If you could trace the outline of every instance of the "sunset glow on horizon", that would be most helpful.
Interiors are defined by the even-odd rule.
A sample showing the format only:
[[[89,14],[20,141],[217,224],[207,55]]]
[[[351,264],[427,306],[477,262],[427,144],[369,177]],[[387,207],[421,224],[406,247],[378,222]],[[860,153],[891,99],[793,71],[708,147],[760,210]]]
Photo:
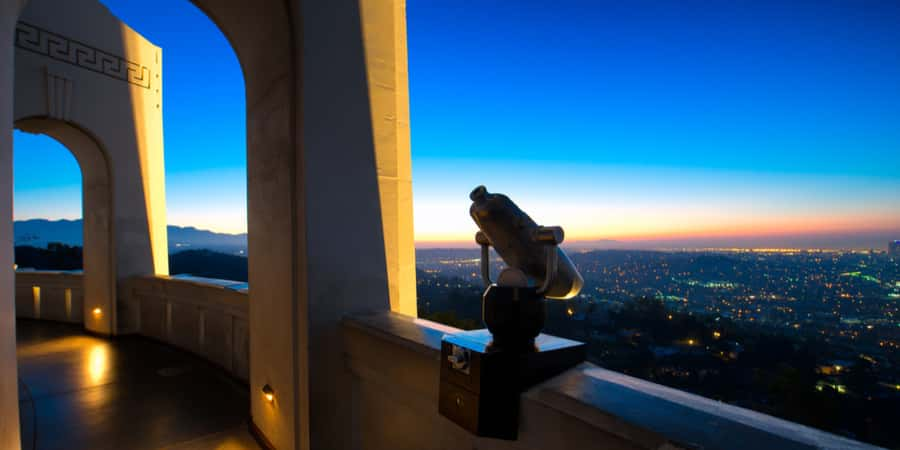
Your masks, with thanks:
[[[580,165],[577,171],[567,164],[537,163],[541,167],[530,167],[521,163],[491,162],[457,163],[434,164],[437,169],[415,171],[414,185],[417,246],[426,247],[459,247],[474,246],[475,225],[468,215],[468,192],[482,180],[494,180],[486,185],[490,191],[505,193],[539,224],[564,226],[568,243],[609,240],[638,243],[645,247],[695,246],[704,240],[724,245],[732,242],[754,247],[792,243],[830,243],[829,248],[881,248],[900,231],[900,181],[877,177],[849,177],[837,175],[771,174],[738,171]],[[566,181],[544,183],[518,179],[516,173],[542,174],[535,179]],[[429,191],[427,178],[442,178],[444,191]]]
[[[676,217],[659,214],[621,220],[581,220],[577,217],[561,217],[557,220],[538,222],[545,225],[564,225],[567,241],[594,241],[607,239],[621,241],[657,241],[684,239],[723,238],[753,238],[877,233],[886,234],[897,233],[900,228],[900,216],[885,214],[881,217],[864,216],[768,217],[746,217],[735,215],[714,217],[712,213],[708,216],[680,221]],[[441,234],[431,233],[427,230],[416,232],[416,241],[431,246],[438,243],[473,242],[476,228],[473,224],[466,230]],[[441,227],[417,215],[417,221],[435,228]]]

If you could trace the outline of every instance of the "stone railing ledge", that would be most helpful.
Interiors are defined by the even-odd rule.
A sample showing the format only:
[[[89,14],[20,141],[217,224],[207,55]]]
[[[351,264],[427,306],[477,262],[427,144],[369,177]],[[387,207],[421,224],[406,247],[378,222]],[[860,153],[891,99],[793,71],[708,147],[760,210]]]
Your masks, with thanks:
[[[373,334],[395,344],[439,358],[441,339],[446,334],[451,334],[462,330],[434,322],[394,313],[376,313],[367,315],[360,315],[346,318],[342,321],[346,327],[367,333]]]
[[[393,400],[419,396],[417,401],[394,402],[396,407],[403,402],[416,411],[408,413],[391,412],[410,420],[416,419],[418,424],[407,424],[421,439],[418,445],[430,448],[429,436],[443,442],[478,443],[486,448],[520,449],[556,448],[687,449],[787,449],[878,449],[873,446],[829,433],[608,370],[586,362],[526,391],[522,397],[520,416],[520,440],[512,442],[479,439],[465,440],[466,434],[444,419],[437,417],[437,388],[439,377],[440,340],[443,335],[461,330],[443,325],[394,313],[380,313],[344,318],[345,340],[349,369],[364,383],[360,386],[377,385]],[[364,410],[379,408],[364,402],[360,407]]]
[[[247,293],[247,288],[233,288],[229,285],[242,285],[247,283],[245,282],[230,280],[191,276],[169,275],[143,275],[136,278],[168,280],[167,281],[193,284],[199,286],[216,288],[238,292]]]
[[[28,275],[32,274],[39,275],[67,275],[82,276],[84,271],[80,270],[56,270],[36,269],[22,268],[18,268],[14,271],[16,275]]]
[[[609,433],[633,435],[631,428],[642,429],[664,436],[675,445],[686,448],[709,449],[757,449],[762,448],[797,449],[877,449],[877,447],[760,413],[713,400],[585,363],[529,390],[524,397],[576,415],[582,420],[606,428]],[[610,415],[618,420],[609,421]]]

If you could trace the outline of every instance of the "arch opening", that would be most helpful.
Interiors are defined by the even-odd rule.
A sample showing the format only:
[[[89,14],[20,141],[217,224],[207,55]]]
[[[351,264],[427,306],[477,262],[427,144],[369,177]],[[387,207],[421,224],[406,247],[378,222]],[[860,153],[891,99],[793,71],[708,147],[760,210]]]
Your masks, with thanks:
[[[15,128],[28,133],[46,135],[60,143],[72,153],[78,163],[81,173],[82,207],[83,289],[84,294],[83,309],[79,312],[87,329],[105,329],[103,322],[111,323],[110,329],[114,329],[116,317],[115,298],[115,266],[113,256],[113,215],[111,177],[106,152],[98,141],[74,125],[56,119],[33,117],[20,120],[15,123]],[[94,313],[99,309],[101,314]]]
[[[14,130],[14,224],[15,266],[17,271],[35,270],[80,271],[83,263],[81,253],[83,236],[82,217],[82,187],[81,168],[71,151],[51,137]]]

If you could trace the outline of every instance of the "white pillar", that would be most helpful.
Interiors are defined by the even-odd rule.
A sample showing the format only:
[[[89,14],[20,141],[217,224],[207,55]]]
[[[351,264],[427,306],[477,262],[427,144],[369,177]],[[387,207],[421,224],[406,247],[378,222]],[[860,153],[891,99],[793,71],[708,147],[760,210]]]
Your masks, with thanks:
[[[13,174],[12,147],[14,60],[13,32],[21,1],[16,0],[0,0],[0,449],[20,449],[20,440],[16,354],[13,254]]]

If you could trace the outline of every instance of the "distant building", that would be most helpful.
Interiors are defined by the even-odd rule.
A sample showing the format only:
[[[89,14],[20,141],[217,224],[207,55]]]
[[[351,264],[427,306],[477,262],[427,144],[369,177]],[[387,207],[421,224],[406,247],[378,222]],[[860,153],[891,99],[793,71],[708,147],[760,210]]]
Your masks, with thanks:
[[[889,244],[889,248],[888,253],[891,256],[900,257],[900,240],[894,240]]]

